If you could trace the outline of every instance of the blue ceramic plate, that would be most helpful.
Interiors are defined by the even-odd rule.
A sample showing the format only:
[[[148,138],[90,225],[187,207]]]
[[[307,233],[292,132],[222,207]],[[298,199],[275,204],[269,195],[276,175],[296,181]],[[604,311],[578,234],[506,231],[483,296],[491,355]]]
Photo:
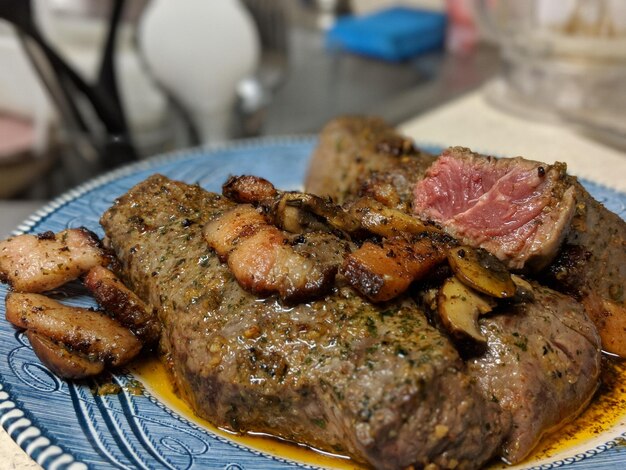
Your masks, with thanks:
[[[133,393],[135,376],[132,372],[121,373],[107,379],[121,386],[121,393],[105,395],[94,394],[94,383],[69,383],[59,379],[39,363],[24,337],[4,320],[4,302],[0,300],[0,423],[21,448],[37,462],[47,469],[101,468],[244,469],[275,469],[293,467],[316,467],[309,461],[295,461],[281,453],[241,442],[213,430],[172,408],[157,390],[148,386],[138,394]],[[296,189],[300,187],[315,141],[312,137],[252,140],[217,148],[192,150],[145,161],[98,178],[66,194],[37,212],[19,227],[16,233],[27,232],[59,231],[68,227],[86,226],[100,235],[99,217],[117,198],[143,179],[156,172],[190,183],[198,183],[208,190],[219,191],[223,182],[231,174],[253,174],[268,178],[281,189]],[[626,431],[626,422],[619,420],[616,424],[575,446],[549,457],[527,462],[521,467],[546,469],[564,466],[580,469],[626,468],[626,447],[622,444]],[[626,195],[586,181],[585,186],[610,209],[624,218],[626,214]],[[91,299],[78,295],[71,302],[83,306],[93,305]],[[0,288],[0,299],[4,299],[7,289],[3,284]]]

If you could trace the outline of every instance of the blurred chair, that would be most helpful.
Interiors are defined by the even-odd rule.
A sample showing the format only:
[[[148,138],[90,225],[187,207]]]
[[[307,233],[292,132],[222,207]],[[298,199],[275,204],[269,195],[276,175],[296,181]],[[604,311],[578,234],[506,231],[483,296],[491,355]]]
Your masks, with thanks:
[[[277,91],[287,78],[289,65],[289,27],[290,21],[288,0],[242,0],[243,5],[247,8],[251,15],[257,29],[261,48],[259,65],[254,75],[241,81],[237,90],[238,95],[236,127],[235,131],[236,135],[245,137],[259,135],[262,131],[265,110],[272,100],[272,95]]]
[[[53,110],[48,101],[44,90],[39,86],[36,74],[31,64],[24,55],[19,42],[10,24],[0,24],[0,194],[0,198],[13,197],[33,185],[53,164],[55,159],[48,149],[51,139],[51,123],[53,119]]]

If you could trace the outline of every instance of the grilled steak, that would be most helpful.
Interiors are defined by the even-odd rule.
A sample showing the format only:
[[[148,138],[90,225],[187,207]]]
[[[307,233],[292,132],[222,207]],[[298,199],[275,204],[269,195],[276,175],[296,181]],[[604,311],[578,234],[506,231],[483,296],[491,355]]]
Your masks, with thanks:
[[[586,405],[597,388],[600,369],[600,339],[596,330],[585,314],[583,307],[571,298],[535,284],[534,289],[535,301],[506,307],[497,314],[484,318],[481,322],[481,330],[487,338],[487,352],[468,361],[469,371],[487,396],[498,402],[502,409],[511,413],[514,424],[503,446],[502,455],[508,462],[515,463],[521,461],[532,449],[543,435],[575,417]]]
[[[407,207],[412,198],[412,187],[422,176],[427,167],[432,163],[435,157],[417,149],[410,140],[398,133],[379,118],[341,117],[328,123],[320,134],[319,142],[309,168],[305,183],[306,192],[331,197],[339,204],[359,193],[370,195],[390,206]]]
[[[379,468],[403,468],[412,464],[422,466],[432,463],[444,468],[478,468],[494,454],[508,428],[508,414],[501,414],[497,404],[484,397],[466,371],[466,367],[451,343],[427,322],[423,312],[407,297],[375,307],[346,287],[338,287],[324,299],[285,309],[274,297],[261,299],[243,290],[202,238],[202,227],[233,205],[220,196],[157,175],[136,186],[101,217],[108,243],[120,259],[127,282],[140,297],[157,310],[163,327],[161,348],[177,388],[198,414],[216,425],[243,432],[256,430],[330,451],[345,454]]]
[[[566,175],[562,164],[548,165],[523,159],[498,159],[482,156],[461,148],[448,149],[433,165],[434,157],[418,153],[410,158],[406,156],[394,160],[391,156],[383,157],[384,164],[378,164],[379,154],[371,150],[378,148],[393,131],[384,128],[384,123],[366,118],[342,118],[332,122],[325,127],[311,162],[306,190],[319,188],[314,179],[324,181],[322,188],[342,187],[342,199],[353,197],[365,190],[377,194],[389,193],[388,181],[394,181],[392,194],[402,196],[399,206],[440,223],[446,230],[463,238],[466,244],[484,247],[508,262],[511,267],[539,270],[536,276],[559,291],[574,295],[583,304],[599,330],[605,350],[626,358],[626,222],[593,199],[574,177]],[[357,138],[358,134],[370,136],[362,141]],[[341,146],[333,147],[332,142],[343,142]]]
[[[599,329],[604,349],[626,358],[626,223],[618,216],[608,210],[591,196],[574,178],[570,178],[571,186],[576,192],[576,211],[562,248],[553,263],[541,273],[542,279],[552,284],[555,288],[571,294],[581,301]]]
[[[567,231],[575,209],[574,190],[566,179],[565,164],[548,165],[520,158],[508,159],[497,159],[476,154],[464,148],[455,147],[446,150],[428,170],[425,177],[415,185],[413,210],[421,219],[432,220],[445,227],[447,231],[467,244],[484,248],[493,253],[512,268],[520,268],[531,265],[537,268],[546,266],[555,256]]]

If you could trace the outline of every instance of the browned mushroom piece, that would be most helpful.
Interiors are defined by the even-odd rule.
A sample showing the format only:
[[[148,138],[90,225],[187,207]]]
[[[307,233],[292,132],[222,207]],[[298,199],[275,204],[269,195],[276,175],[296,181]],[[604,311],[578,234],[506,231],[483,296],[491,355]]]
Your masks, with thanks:
[[[511,277],[510,273],[501,261],[485,250],[479,248],[477,249],[467,246],[458,246],[448,249],[448,260],[453,271],[459,280],[475,290],[496,298],[509,298],[514,296],[516,292],[516,286]]]
[[[511,278],[514,283],[516,287],[516,291],[515,296],[513,300],[521,302],[526,301],[533,301],[535,298],[534,289],[531,283],[526,280],[519,275],[511,274]]]
[[[326,221],[332,228],[348,234],[354,233],[358,231],[362,228],[360,222],[351,214],[340,206],[327,199],[322,198],[313,194],[296,192],[285,192],[282,196],[287,206],[294,207],[314,214]]]
[[[386,237],[390,237],[397,236],[401,234],[417,234],[425,232],[442,232],[434,226],[427,226],[417,218],[399,210],[387,206],[369,197],[364,197],[355,201],[350,207],[349,211],[352,216],[360,222],[362,228],[374,234]]]
[[[95,266],[109,264],[109,258],[102,248],[99,240],[95,234],[85,228],[77,228],[62,231],[56,234],[48,232],[39,235],[25,234],[16,236],[0,242],[0,279],[9,283],[16,292],[42,292],[51,290],[77,278]]]
[[[445,281],[438,294],[437,303],[438,312],[443,325],[449,332],[453,336],[459,339],[465,339],[470,338],[480,343],[486,343],[486,338],[480,331],[478,320],[479,316],[490,312],[496,304],[494,299],[478,293],[453,276]]]
[[[333,227],[327,223],[325,219],[301,207],[294,206],[289,203],[293,197],[293,193],[283,193],[279,199],[272,212],[273,220],[274,224],[282,229],[292,233],[306,233],[315,231],[324,232],[332,231]]]

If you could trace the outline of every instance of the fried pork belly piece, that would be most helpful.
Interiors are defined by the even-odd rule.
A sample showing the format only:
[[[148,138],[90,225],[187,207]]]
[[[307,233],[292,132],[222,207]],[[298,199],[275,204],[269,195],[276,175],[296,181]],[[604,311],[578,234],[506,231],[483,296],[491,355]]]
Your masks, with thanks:
[[[96,359],[91,359],[86,355],[72,351],[63,345],[54,342],[45,336],[37,333],[31,330],[27,330],[26,335],[29,340],[30,344],[38,358],[55,374],[66,379],[82,379],[88,377],[95,376],[103,372],[105,366],[103,361]]]
[[[105,314],[85,308],[67,306],[43,295],[31,293],[9,293],[6,298],[6,319],[16,327],[44,337],[51,342],[63,346],[73,352],[85,355],[90,361],[101,363],[105,366],[117,367],[126,363],[136,356],[143,345],[133,333]],[[39,357],[44,362],[51,349],[48,344],[41,347],[47,351]]]
[[[205,225],[203,235],[208,244],[228,266],[240,285],[246,290],[264,296],[276,293],[283,300],[289,302],[301,302],[324,294],[332,287],[336,273],[347,248],[344,242],[330,235],[321,233],[312,236],[316,241],[307,243],[308,238],[302,235],[294,238],[292,243],[285,233],[269,223],[253,206],[245,204],[237,206],[223,213]]]
[[[244,175],[240,176],[231,176],[222,186],[222,194],[229,199],[239,203],[244,203],[255,204],[260,202],[274,199],[279,193],[271,182],[261,177],[249,175]]]
[[[122,325],[128,328],[145,343],[149,344],[158,340],[160,332],[160,325],[153,309],[142,301],[136,294],[126,287],[118,277],[111,271],[101,266],[96,266],[89,271],[85,277],[83,282],[101,307]]]
[[[442,244],[428,237],[424,237],[411,241],[401,237],[396,237],[383,240],[380,244],[367,242],[346,257],[340,272],[346,278],[350,285],[373,302],[380,302],[387,301],[406,291],[412,282],[422,279],[426,276],[438,265],[446,259],[446,254]]]
[[[62,231],[56,234],[48,232],[39,235],[25,234],[12,237],[0,243],[0,280],[9,283],[14,290],[20,292],[43,292],[51,290],[77,278],[95,266],[108,264],[109,260],[97,236],[86,228],[76,228]]]

